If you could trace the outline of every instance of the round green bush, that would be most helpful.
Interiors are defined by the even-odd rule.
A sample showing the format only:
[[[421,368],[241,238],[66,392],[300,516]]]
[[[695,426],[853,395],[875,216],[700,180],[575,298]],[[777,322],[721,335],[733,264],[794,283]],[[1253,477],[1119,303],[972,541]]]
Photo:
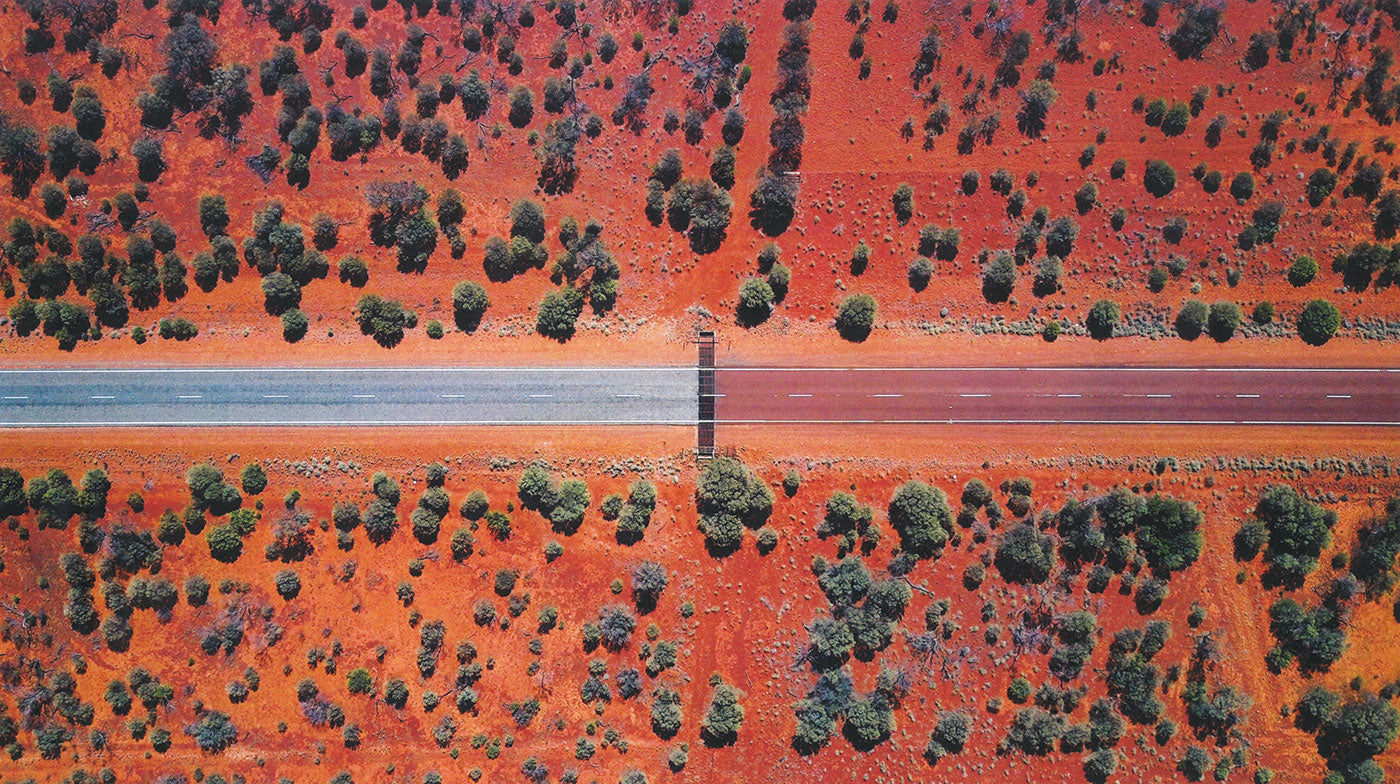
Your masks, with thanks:
[[[280,317],[284,339],[291,343],[295,343],[304,337],[309,327],[309,320],[302,310],[294,307],[282,313]]]
[[[1316,346],[1320,346],[1328,342],[1335,334],[1341,323],[1340,313],[1332,303],[1321,299],[1315,299],[1306,304],[1297,321],[1298,334],[1305,343]]]
[[[853,342],[861,342],[865,340],[873,327],[877,308],[875,299],[870,294],[858,293],[849,296],[841,303],[834,325],[842,337]]]
[[[1111,300],[1101,299],[1094,303],[1087,315],[1085,325],[1090,336],[1097,340],[1105,340],[1113,336],[1114,330],[1122,315],[1120,306]]]
[[[1291,265],[1287,274],[1290,284],[1296,287],[1304,286],[1313,280],[1318,272],[1318,265],[1313,257],[1306,255],[1300,255]]]

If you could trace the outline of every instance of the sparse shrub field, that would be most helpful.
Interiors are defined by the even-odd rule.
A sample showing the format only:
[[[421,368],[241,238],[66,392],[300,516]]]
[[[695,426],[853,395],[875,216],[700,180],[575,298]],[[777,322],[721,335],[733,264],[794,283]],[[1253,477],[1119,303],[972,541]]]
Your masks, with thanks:
[[[972,364],[971,349],[1152,360],[1379,363],[1400,338],[1400,165],[1392,137],[1400,96],[1394,4],[1158,2],[777,3],[400,1],[18,0],[0,9],[0,296],[4,363],[365,363],[692,362],[695,328],[715,328],[728,352],[820,364],[833,354]],[[987,780],[1377,784],[1398,767],[1400,515],[1393,434],[1364,429],[1212,431],[974,427],[844,432],[735,426],[715,459],[696,466],[690,428],[274,431],[9,431],[0,463],[0,743],[5,781],[53,784],[441,781]]]
[[[928,779],[974,766],[997,776],[1059,770],[1069,781],[1319,778],[1328,765],[1393,771],[1400,665],[1393,645],[1400,524],[1392,462],[1364,438],[1350,459],[1307,460],[1219,442],[1211,456],[1164,455],[1129,446],[1116,458],[1090,458],[1092,435],[983,469],[995,446],[970,444],[952,460],[894,457],[902,442],[816,462],[758,446],[697,468],[673,431],[612,437],[582,431],[570,448],[593,448],[587,460],[549,449],[511,454],[504,445],[530,442],[496,430],[503,451],[464,450],[448,436],[423,433],[411,448],[386,446],[372,433],[350,434],[322,453],[271,434],[248,434],[237,456],[189,441],[190,458],[118,432],[107,447],[75,450],[36,438],[0,472],[6,662],[0,724],[13,765],[41,782],[84,776],[141,782],[167,775],[232,777],[269,769],[292,781],[393,776],[413,781],[478,775],[508,781],[547,769],[553,780],[716,780],[741,767],[760,778],[831,771]]]
[[[5,223],[0,289],[9,323],[0,346],[7,356],[40,360],[68,350],[101,359],[253,358],[281,349],[312,359],[337,353],[431,357],[467,344],[474,353],[606,352],[620,340],[663,353],[699,318],[743,347],[839,350],[847,341],[914,348],[940,334],[1057,336],[1062,347],[1093,336],[1090,306],[1109,300],[1121,309],[1112,338],[1176,338],[1178,312],[1192,299],[1273,315],[1201,332],[1200,348],[1240,339],[1280,339],[1283,351],[1306,356],[1316,344],[1400,335],[1393,290],[1400,198],[1390,126],[1396,112],[1395,15],[1385,4],[962,3],[924,9],[809,2],[740,10],[687,0],[632,9],[574,4],[367,3],[45,3],[25,0],[0,13],[0,31],[16,46],[0,83],[0,216]],[[1335,327],[1319,332],[1304,307],[1321,299],[1339,309]],[[870,319],[840,316],[851,295],[870,299]],[[366,316],[363,296],[391,304]]]

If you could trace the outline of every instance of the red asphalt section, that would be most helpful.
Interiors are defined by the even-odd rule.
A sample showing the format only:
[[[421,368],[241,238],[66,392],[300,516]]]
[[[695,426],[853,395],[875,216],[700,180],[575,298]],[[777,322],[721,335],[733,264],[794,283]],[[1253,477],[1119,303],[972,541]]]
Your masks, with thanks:
[[[916,423],[929,422],[1227,424],[1367,424],[1400,425],[1400,372],[1387,369],[1339,370],[1258,369],[1026,368],[939,369],[935,368],[722,368],[716,368],[716,422],[781,422]]]

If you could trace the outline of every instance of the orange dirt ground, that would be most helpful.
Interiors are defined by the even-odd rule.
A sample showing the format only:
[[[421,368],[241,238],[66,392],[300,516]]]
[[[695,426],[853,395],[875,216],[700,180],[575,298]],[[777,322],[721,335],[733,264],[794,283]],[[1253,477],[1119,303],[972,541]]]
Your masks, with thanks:
[[[1155,27],[1143,24],[1141,4],[1082,1],[1073,22],[1047,27],[1045,2],[904,3],[895,22],[881,21],[882,2],[860,6],[871,73],[862,79],[844,3],[822,0],[811,17],[811,81],[796,220],[776,239],[749,225],[748,198],[768,157],[784,6],[776,0],[699,1],[667,31],[672,2],[586,3],[568,33],[536,2],[534,26],[516,30],[523,72],[462,48],[463,23],[433,11],[409,19],[392,3],[354,30],[344,2],[313,54],[290,38],[316,107],[342,105],[383,115],[367,74],[347,79],[337,31],[396,53],[412,22],[427,32],[420,79],[480,71],[493,85],[491,110],[478,122],[447,104],[437,114],[470,142],[470,167],[455,179],[388,136],[364,158],[332,161],[324,127],[305,188],[257,178],[244,161],[266,144],[290,154],[276,127],[281,95],[263,96],[256,69],[284,42],[240,3],[226,2],[211,32],[220,64],[245,63],[255,106],[234,143],[199,136],[195,111],[162,130],[142,128],[136,98],[163,69],[171,3],[125,1],[105,42],[122,47],[125,63],[113,79],[61,43],[40,54],[24,53],[28,14],[15,2],[0,5],[0,111],[39,132],[73,119],[52,109],[43,82],[51,70],[98,91],[107,114],[91,189],[51,222],[35,192],[0,196],[0,221],[18,216],[76,238],[91,229],[117,255],[157,217],[175,228],[185,263],[208,248],[195,208],[202,193],[226,195],[235,244],[252,234],[253,215],[274,199],[304,228],[322,211],[342,224],[329,275],[304,287],[308,335],[291,345],[264,307],[257,271],[244,263],[236,280],[167,300],[64,351],[53,338],[0,326],[0,365],[688,364],[697,328],[718,330],[721,364],[952,365],[1397,366],[1395,285],[1346,290],[1332,260],[1372,234],[1378,206],[1346,191],[1363,158],[1384,168],[1383,193],[1398,187],[1392,129],[1349,102],[1371,63],[1371,45],[1397,48],[1394,18],[1363,3],[1331,3],[1319,10],[1317,35],[1251,73],[1241,65],[1252,35],[1310,4],[1223,3],[1222,30],[1200,59],[1177,60],[1166,41],[1182,9],[1165,3]],[[0,780],[89,784],[72,771],[111,768],[118,782],[205,780],[321,782],[347,770],[357,783],[418,784],[430,770],[449,780],[518,781],[529,758],[548,766],[548,779],[612,782],[637,769],[654,781],[1084,781],[1080,752],[998,754],[1016,706],[984,709],[1017,676],[1050,682],[1044,651],[1001,663],[1008,642],[984,643],[983,632],[1043,598],[1040,590],[1008,586],[994,568],[976,592],[962,586],[963,570],[994,548],[969,534],[909,574],[914,596],[890,647],[850,667],[857,692],[871,691],[883,664],[914,671],[890,738],[866,754],[839,735],[811,757],[793,750],[794,708],[817,677],[801,661],[810,622],[830,612],[810,565],[838,548],[814,536],[828,496],[844,489],[871,507],[884,536],[865,561],[880,576],[898,546],[886,512],[895,488],[918,477],[956,498],[966,480],[1033,479],[1036,513],[1119,486],[1152,487],[1196,504],[1205,515],[1204,551],[1153,615],[1174,626],[1158,663],[1187,665],[1195,634],[1208,630],[1222,654],[1208,682],[1236,687],[1253,699],[1235,747],[1249,750],[1237,784],[1269,766],[1287,783],[1326,775],[1313,738],[1284,713],[1311,684],[1376,691],[1400,678],[1394,593],[1356,605],[1344,655],[1324,674],[1270,673],[1263,660],[1273,643],[1261,562],[1235,563],[1231,539],[1266,485],[1285,481],[1339,514],[1331,543],[1298,599],[1345,571],[1331,557],[1354,549],[1357,529],[1400,491],[1394,432],[1345,428],[793,428],[723,427],[718,440],[775,491],[776,550],[760,555],[752,532],[729,558],[709,556],[697,527],[694,431],[680,428],[13,430],[0,439],[0,461],[31,478],[58,466],[74,477],[103,466],[113,481],[103,525],[155,529],[162,512],[189,504],[186,470],[212,461],[232,483],[249,460],[268,467],[260,521],[235,564],[213,561],[202,534],[163,548],[160,574],[182,590],[169,621],[137,609],[128,652],[70,631],[59,554],[80,550],[75,529],[41,530],[30,512],[0,528],[0,701],[9,717],[36,694],[28,665],[72,670],[109,743],[99,750],[83,726],[57,759],[41,760],[30,726],[19,731],[22,757],[0,763]],[[717,251],[697,255],[685,236],[645,218],[646,178],[664,150],[678,148],[687,176],[706,176],[723,119],[687,73],[732,16],[746,24],[752,79],[735,95],[748,127],[736,150],[732,221]],[[552,259],[562,217],[596,218],[621,269],[615,310],[582,315],[576,336],[561,344],[535,333],[537,304],[555,285],[541,269],[489,283],[481,265],[487,238],[508,235],[511,203],[528,196],[544,204]],[[462,192],[464,254],[454,259],[442,234],[424,273],[396,271],[394,250],[371,243],[366,188],[384,178]],[[620,42],[612,64],[593,59],[576,83],[577,111],[604,117],[601,136],[581,139],[572,191],[543,193],[533,135],[557,118],[541,106],[551,44],[563,39],[570,57],[594,51],[603,30]],[[1020,270],[1009,302],[985,301],[979,252],[1008,249],[1038,206],[1080,226],[1057,293],[1030,293],[1043,242]],[[1192,738],[1177,680],[1158,695],[1181,732],[1160,746],[1148,726],[1129,726],[1113,783],[1183,782],[1175,766]],[[647,559],[665,565],[671,582],[623,651],[583,651],[579,629],[607,604],[631,605],[631,569]],[[557,534],[541,515],[518,508],[517,479],[532,460],[588,483],[592,502],[577,534]],[[1073,722],[1101,695],[1111,634],[1147,622],[1115,582],[1104,594],[1045,592],[1057,612],[1093,609],[1101,629]],[[142,665],[176,689],[172,703],[151,713],[173,742],[163,754],[132,734],[102,698],[107,683]],[[677,665],[599,712],[579,699],[591,658],[604,661],[611,685],[622,667],[637,667],[650,623],[680,648]],[[400,482],[399,532],[377,547],[359,529],[346,552],[327,523],[334,501],[366,502],[377,470]],[[1229,343],[1176,338],[1171,320],[1186,298],[1237,303],[1278,305],[1274,327],[1245,326]],[[951,676],[917,666],[909,644],[934,597],[949,599],[961,628],[951,639],[977,657]],[[745,329],[735,321],[737,291],[770,240],[792,272],[791,290],[764,324]],[[133,141],[159,137],[167,164],[131,233],[106,218],[100,204],[137,184]],[[660,500],[643,542],[621,546],[598,505],[640,477],[655,482]],[[481,528],[471,557],[454,563],[447,543],[463,521],[455,506],[477,487],[513,519],[513,536],[499,543]],[[364,292],[401,299],[419,323],[391,350],[360,334],[351,311]],[[747,716],[732,748],[707,749],[699,733],[715,674],[739,689]],[[452,507],[435,544],[415,541],[408,521],[431,461],[446,464]],[[289,491],[317,524],[311,556],[287,565],[263,557]],[[1325,157],[1301,146],[1326,125],[1331,138],[1360,147],[1329,199],[1309,207],[1304,186]],[[1002,50],[983,20],[1034,33],[1018,84],[961,104],[996,69]],[[906,280],[925,222],[961,230],[961,250],[917,293]],[[1053,59],[1058,97],[1039,134],[1017,130],[1018,93]],[[1134,99],[1188,101],[1198,84],[1211,87],[1203,109],[1177,137],[1147,125]],[[491,583],[500,569],[517,569],[530,606],[506,628],[473,622],[478,599],[506,612]],[[340,729],[310,724],[296,698],[306,677],[364,733],[358,749],[345,749]],[[941,710],[975,717],[968,748],[931,766],[921,755]],[[1315,349],[1297,339],[1293,322],[1307,300],[1329,299],[1346,319],[1336,339]],[[849,344],[831,328],[837,305],[853,291],[874,294],[880,311],[868,340]],[[1096,342],[1079,333],[1089,305],[1102,297],[1121,303],[1129,326],[1152,335]],[[228,713],[239,737],[223,754],[203,754],[185,732],[199,706]],[[459,714],[453,700],[456,645],[470,639],[483,666],[477,709]],[[472,335],[453,328],[452,287],[464,279],[484,284],[492,305]],[[646,68],[656,90],[639,131],[609,120],[631,77]],[[681,693],[682,730],[668,741],[654,735],[649,714],[657,683]],[[390,679],[403,678],[411,695],[402,711],[347,689],[347,672],[367,667],[381,696]],[[1243,251],[1238,236],[1268,199],[1285,206],[1277,239]],[[447,640],[433,677],[417,674],[418,621],[444,621]],[[246,619],[246,638],[231,655],[202,653],[201,638],[231,616]],[[132,341],[131,328],[184,316],[200,327],[195,339]],[[922,39],[933,26],[942,31],[943,59],[921,86],[909,78]],[[934,82],[953,109],[948,129],[925,150],[922,130]],[[534,119],[522,130],[508,125],[506,89],[523,83],[535,93]],[[1249,158],[1270,112],[1287,111],[1272,159],[1255,169]],[[1146,161],[1162,158],[1177,170],[1175,191],[1155,199],[1142,186]],[[958,130],[999,111],[996,140],[959,154]],[[665,110],[705,112],[701,143],[662,128]],[[1004,166],[1030,201],[1015,219],[989,178]],[[362,290],[336,280],[335,262],[348,253],[367,259],[371,277]],[[1159,294],[1147,290],[1147,270],[1177,254],[1188,264]],[[1317,279],[1294,288],[1286,270],[1303,253],[1318,259]],[[204,608],[184,602],[184,580],[197,574],[215,585]],[[914,187],[913,218],[900,224],[890,199],[901,182]],[[515,727],[506,704],[536,698],[542,710],[528,727]],[[237,705],[224,690],[254,667],[262,683]],[[1055,44],[1072,30],[1082,35],[1082,59],[1058,62]],[[406,119],[415,110],[411,80],[396,70],[394,97]],[[286,567],[299,572],[301,593],[283,601],[272,577]],[[1259,182],[1252,198],[1236,203],[1229,179],[1250,170]],[[1214,195],[1189,175],[1198,162],[1225,176]],[[558,606],[562,627],[535,635],[536,610]],[[1097,205],[1079,215],[1073,195],[1087,181],[1098,185]],[[855,276],[848,263],[858,240],[872,247],[869,269]],[[1162,226],[1178,215],[1189,223],[1179,245],[1163,238]],[[1218,147],[1203,140],[1217,113],[1230,119]],[[456,719],[455,737],[441,746],[432,737],[443,716]],[[1037,336],[1049,317],[1068,327],[1053,344]],[[668,773],[668,754],[688,743],[685,770]],[[963,194],[959,180],[972,168],[982,175],[976,194]],[[483,10],[516,13],[527,4],[481,0]],[[333,651],[334,667],[309,665],[310,649]],[[804,477],[792,498],[779,485],[789,469]],[[21,78],[39,86],[32,104],[17,98]],[[1193,602],[1208,614],[1199,631],[1186,625]],[[581,737],[600,746],[589,760],[574,758]],[[1400,749],[1376,759],[1393,779]],[[434,318],[448,327],[442,341],[424,334]],[[555,539],[566,553],[549,563],[542,548]],[[429,688],[444,699],[429,713],[420,700]],[[7,253],[0,272],[25,289]],[[413,586],[411,606],[395,597],[400,582]],[[1109,225],[1116,207],[1128,211],[1122,231]],[[263,611],[285,632],[274,646]],[[140,514],[124,502],[133,491],[145,497]],[[1102,131],[1093,163],[1078,159]],[[1099,57],[1118,64],[1095,76]]]
[[[236,149],[193,133],[192,117],[177,120],[178,132],[162,134],[169,166],[141,208],[176,227],[184,260],[207,248],[193,210],[202,193],[227,194],[235,243],[249,234],[253,213],[275,198],[286,204],[288,220],[303,224],[324,210],[342,224],[329,279],[308,284],[301,305],[312,321],[303,345],[285,346],[276,320],[263,314],[256,273],[245,268],[237,281],[132,315],[130,325],[153,325],[157,317],[188,316],[202,331],[188,346],[158,340],[137,348],[123,335],[78,346],[78,361],[161,362],[256,361],[285,352],[289,360],[411,361],[567,354],[627,363],[637,353],[671,353],[699,326],[717,325],[729,341],[762,352],[820,353],[840,342],[830,325],[836,304],[851,290],[873,293],[881,306],[875,334],[912,353],[940,349],[927,333],[1001,331],[1000,323],[1037,325],[1050,315],[1077,326],[1094,298],[1114,297],[1130,316],[1158,312],[1165,327],[1164,343],[1128,339],[1143,356],[1177,350],[1170,320],[1184,299],[1231,300],[1245,308],[1270,299],[1287,326],[1303,302],[1320,296],[1337,303],[1346,319],[1394,319],[1398,310],[1389,291],[1345,293],[1330,260],[1355,241],[1369,238],[1370,205],[1342,194],[1346,173],[1331,201],[1312,209],[1301,197],[1307,174],[1324,161],[1292,145],[1327,124],[1334,139],[1361,142],[1360,153],[1391,167],[1395,156],[1371,148],[1386,131],[1360,111],[1326,101],[1331,84],[1319,65],[1337,46],[1324,36],[1253,74],[1240,71],[1239,59],[1251,33],[1267,26],[1273,5],[1232,3],[1219,38],[1203,60],[1177,61],[1157,38],[1171,27],[1168,13],[1152,28],[1099,4],[1086,5],[1077,18],[1086,57],[1058,65],[1058,96],[1042,137],[1024,138],[1013,125],[1019,101],[1011,88],[981,102],[975,117],[997,109],[1003,122],[995,143],[962,156],[954,150],[961,111],[930,152],[899,133],[906,116],[919,127],[927,107],[910,84],[908,70],[929,23],[944,29],[945,61],[924,84],[941,81],[950,104],[960,99],[964,73],[989,74],[998,62],[994,44],[949,7],[929,14],[907,8],[895,25],[875,19],[865,38],[873,72],[862,81],[846,49],[855,29],[835,2],[820,4],[813,19],[811,108],[806,116],[798,218],[776,242],[793,274],[791,291],[766,324],[747,331],[732,322],[737,289],[767,238],[749,226],[746,200],[766,155],[775,51],[782,33],[773,2],[724,8],[701,3],[681,20],[679,34],[642,23],[655,89],[646,130],[637,135],[606,122],[602,137],[579,143],[579,178],[572,192],[554,197],[538,192],[534,152],[520,129],[492,138],[491,124],[504,124],[504,94],[480,123],[465,122],[455,104],[439,113],[474,142],[468,171],[449,182],[435,165],[386,138],[364,163],[331,161],[325,140],[312,153],[310,186],[298,191],[278,177],[264,185],[242,162],[265,142],[276,144],[274,101],[258,93]],[[748,61],[755,74],[738,98],[749,124],[738,150],[732,224],[718,252],[696,256],[683,236],[643,218],[644,179],[663,148],[680,147],[688,175],[704,173],[723,112],[713,112],[698,147],[661,130],[660,112],[696,101],[678,62],[702,52],[730,11],[753,21]],[[487,286],[493,304],[473,336],[452,331],[450,288],[460,279],[480,280],[484,240],[506,232],[509,204],[526,195],[544,202],[551,237],[563,215],[598,218],[622,269],[617,310],[605,317],[583,316],[578,337],[562,352],[533,333],[533,309],[551,283],[538,271]],[[135,183],[130,143],[142,135],[134,100],[159,53],[158,14],[134,9],[115,26],[130,57],[143,65],[107,81],[80,55],[6,56],[0,88],[10,95],[21,76],[40,84],[40,98],[27,107],[7,98],[6,109],[44,129],[61,119],[48,105],[42,84],[51,66],[97,88],[109,115],[100,147],[117,155],[89,178],[92,190],[59,221],[75,236],[100,215],[98,203]],[[1081,233],[1066,264],[1064,290],[1041,299],[1029,293],[1034,260],[1023,267],[1011,302],[992,306],[981,298],[978,250],[1010,248],[1022,221],[1011,220],[986,179],[999,166],[1011,171],[1017,188],[1036,172],[1025,216],[1038,207],[1077,219]],[[454,260],[442,236],[424,274],[395,272],[392,251],[369,243],[363,190],[371,180],[410,177],[434,194],[451,185],[464,193],[466,254]],[[581,104],[605,116],[642,58],[624,40],[637,19],[592,14],[580,16],[624,43],[612,65],[595,61],[578,85]],[[453,24],[433,15],[414,20],[445,46],[442,58],[427,50],[421,78],[469,70],[539,91],[551,69],[531,62],[518,78],[489,56],[465,57],[451,45]],[[382,350],[357,333],[350,310],[365,291],[400,298],[420,315],[420,325],[398,350]],[[346,80],[331,29],[318,53],[301,56],[303,72],[314,77],[328,69],[339,78],[331,89],[310,78],[316,105],[338,98],[369,111],[380,107],[364,76]],[[962,247],[955,262],[940,261],[928,290],[912,293],[904,277],[925,222],[961,229]],[[1186,101],[1195,85],[1220,85],[1182,136],[1167,137],[1130,108],[1136,96]],[[216,29],[224,61],[259,62],[278,44],[259,23],[230,6]],[[1240,205],[1227,193],[1230,176],[1247,170],[1262,118],[1275,108],[1291,112],[1253,198]],[[1245,350],[1192,343],[1205,358],[1236,350],[1309,363],[1322,354],[1298,344],[1288,326],[1275,341],[1254,330]],[[1246,252],[1234,240],[1259,203],[1277,198],[1288,207],[1277,240]],[[34,337],[0,342],[8,362],[69,362],[50,338]],[[1144,162],[1159,155],[1177,167],[1179,185],[1165,198],[1151,198],[1141,188]],[[355,34],[368,46],[401,42],[406,22],[385,11]],[[1145,289],[1146,270],[1174,253],[1191,261],[1188,270],[1157,295]],[[370,261],[370,283],[361,291],[334,280],[334,262],[350,252]],[[520,51],[544,52],[559,29],[544,15],[520,36]],[[1295,290],[1284,278],[1289,263],[1306,252],[1323,268],[1315,282]],[[902,226],[892,216],[890,196],[901,181],[915,186],[914,217]],[[1198,161],[1224,173],[1226,184],[1211,196],[1187,175]],[[1087,180],[1099,184],[1099,206],[1076,216],[1072,193]],[[0,199],[0,211],[44,222],[36,196],[26,200]],[[870,268],[857,278],[845,266],[860,238],[874,249]],[[1219,147],[1204,146],[1205,125],[1219,112],[1231,118]],[[1159,229],[1173,215],[1190,223],[1180,246],[1164,242]],[[1053,50],[1037,39],[1022,73],[1022,87]],[[1094,164],[1082,169],[1076,158],[1099,130],[1107,132]],[[439,318],[450,330],[441,345],[422,338],[421,324]],[[968,169],[980,170],[983,183],[974,196],[960,194],[957,180]],[[26,19],[14,12],[0,17],[0,32],[17,41]],[[1117,57],[1121,68],[1095,77],[1090,70],[1096,58]],[[1124,230],[1111,230],[1108,213],[1120,205],[1129,211]],[[1039,8],[1013,9],[1013,26],[1026,26]],[[1120,156],[1128,163],[1124,179],[1110,179],[1107,167]],[[125,232],[101,228],[120,254]],[[412,111],[412,93],[399,83],[404,114]],[[1226,268],[1242,271],[1237,286],[1225,285]],[[532,132],[552,117],[537,106]],[[1090,89],[1100,96],[1094,112],[1084,107]],[[605,74],[618,80],[611,92],[597,83]],[[1360,334],[1344,325],[1341,343]]]
[[[1204,555],[1176,579],[1157,617],[1171,621],[1175,632],[1159,664],[1185,663],[1192,634],[1183,621],[1193,600],[1203,606],[1223,657],[1210,680],[1239,687],[1254,700],[1243,728],[1252,760],[1291,779],[1321,775],[1311,740],[1278,712],[1308,685],[1294,672],[1271,676],[1262,661],[1272,643],[1265,613],[1273,592],[1260,588],[1258,563],[1243,565],[1244,582],[1235,585],[1230,539],[1262,487],[1282,480],[1323,496],[1341,519],[1314,580],[1326,579],[1329,553],[1351,547],[1356,527],[1395,493],[1393,441],[1385,431],[1312,430],[1306,447],[1290,431],[1152,429],[1132,437],[1105,427],[1065,430],[1051,445],[1008,428],[879,432],[853,443],[839,434],[735,429],[723,438],[778,494],[770,522],[781,534],[776,551],[759,556],[750,535],[739,553],[719,561],[703,553],[692,496],[695,479],[689,429],[569,430],[485,428],[467,430],[416,429],[389,443],[380,431],[254,430],[239,434],[235,448],[223,430],[85,432],[76,446],[54,432],[17,433],[8,461],[29,476],[60,464],[76,477],[89,466],[106,466],[113,479],[107,520],[152,527],[161,510],[188,503],[182,473],[194,462],[210,460],[233,479],[242,463],[257,459],[270,469],[264,521],[277,518],[276,499],[294,487],[302,492],[300,507],[323,521],[333,500],[364,500],[369,473],[382,469],[402,484],[401,529],[391,542],[375,548],[357,530],[354,550],[339,552],[330,533],[317,533],[312,557],[286,566],[261,559],[270,523],[261,522],[234,566],[212,562],[200,536],[166,549],[160,574],[180,586],[189,574],[249,583],[246,606],[270,605],[286,637],[267,648],[255,620],[235,655],[207,657],[196,644],[229,598],[212,592],[208,608],[178,607],[164,625],[146,610],[134,614],[135,641],[129,653],[90,651],[80,697],[97,704],[98,727],[110,728],[113,756],[79,754],[92,765],[111,765],[123,781],[181,768],[315,779],[347,767],[366,779],[415,780],[430,769],[452,778],[479,767],[489,780],[513,777],[527,757],[604,782],[632,768],[660,777],[668,752],[688,741],[691,755],[681,781],[752,780],[838,768],[877,780],[954,780],[970,774],[1023,776],[1021,756],[993,754],[1011,711],[989,716],[979,709],[1017,674],[1039,683],[1045,659],[1036,653],[1011,666],[980,659],[951,682],[924,671],[897,713],[894,738],[866,755],[838,737],[818,755],[802,758],[786,745],[794,723],[791,706],[812,679],[795,661],[806,643],[801,627],[827,608],[808,566],[814,554],[834,558],[835,546],[812,536],[829,493],[846,489],[874,507],[881,527],[890,493],[907,478],[923,478],[955,496],[974,475],[993,485],[1022,475],[1035,480],[1034,508],[1057,508],[1066,496],[1084,497],[1116,485],[1158,482],[1163,491],[1195,502],[1206,516]],[[406,511],[422,491],[422,464],[437,459],[448,467],[453,506],[471,489],[483,488],[497,510],[513,500],[520,469],[530,460],[545,459],[562,476],[586,479],[594,501],[578,534],[559,536],[535,513],[515,510],[513,537],[498,544],[479,531],[477,551],[460,565],[447,556],[445,541],[461,519],[451,512],[436,546],[419,544],[407,531]],[[590,658],[603,657],[611,674],[635,658],[643,627],[652,622],[682,646],[678,666],[657,678],[682,693],[684,727],[673,741],[660,741],[649,731],[648,696],[613,702],[597,717],[576,696]],[[610,595],[607,584],[643,559],[666,563],[672,578],[656,610],[640,617],[638,635],[624,652],[584,654],[578,647],[578,627],[604,605],[631,598]],[[0,587],[19,609],[47,609],[56,641],[68,640],[56,556],[75,547],[69,533],[36,530],[27,542],[6,536]],[[103,684],[139,663],[177,687],[175,707],[157,720],[175,733],[173,749],[146,762],[101,699]],[[975,644],[983,598],[1003,608],[1001,623],[1028,593],[992,578],[975,594],[960,586],[961,571],[985,546],[966,541],[910,574],[914,586],[950,600],[968,643]],[[1373,691],[1400,674],[1400,654],[1389,644],[1390,599],[1361,603],[1351,623],[1347,653],[1318,681],[1341,691],[1354,675]],[[482,676],[478,711],[457,716],[457,760],[432,744],[431,733],[441,714],[457,715],[448,698],[430,715],[418,703],[423,689],[450,690],[451,651],[465,638],[495,664]],[[596,504],[640,475],[656,482],[661,500],[643,542],[627,548],[614,542]],[[735,748],[707,750],[697,736],[713,672],[743,690],[746,718]],[[472,603],[491,596],[491,576],[502,567],[519,570],[531,606],[508,631],[472,625]],[[1184,731],[1168,747],[1134,749],[1130,727],[1118,781],[1174,777],[1173,762],[1188,741],[1177,684],[1162,696]],[[297,710],[295,684],[308,676],[366,732],[358,752],[343,750],[338,731],[310,727]],[[195,699],[231,715],[241,738],[224,759],[203,757],[180,731]],[[937,710],[957,707],[979,716],[968,750],[929,768],[920,755]],[[1142,621],[1129,599],[1111,590],[1096,598],[1063,598],[1061,612],[1084,604],[1099,614],[1103,636],[1092,664],[1102,668],[1109,635]],[[448,641],[436,676],[425,681],[415,673],[413,613],[447,622]],[[345,691],[345,672],[368,666],[380,686],[398,676],[410,686],[410,704],[402,711]],[[629,750],[602,749],[587,763],[573,760],[573,745],[591,721],[619,731]],[[558,605],[564,628],[545,634],[539,674],[526,674],[534,609]],[[870,689],[879,665],[911,664],[902,635],[871,664],[852,662],[857,690]],[[263,683],[245,704],[230,704],[221,687],[249,666],[257,668]],[[529,729],[514,729],[503,703],[538,696],[544,707]],[[1076,754],[1030,762],[1035,777],[1078,778]],[[284,603],[271,589],[272,574],[289,566],[301,573],[302,594]],[[304,652],[341,643],[335,675],[307,669]],[[494,762],[466,743],[476,733],[515,739]],[[929,597],[918,590],[901,627],[918,634]],[[789,499],[776,484],[788,468],[803,474],[802,488]],[[25,774],[56,782],[60,766],[30,759]],[[878,571],[897,541],[889,532],[867,561]],[[1389,475],[1358,476],[1355,466],[1389,458]],[[412,583],[417,598],[406,608],[392,594],[401,579]],[[121,500],[134,489],[144,495],[146,512],[133,515]],[[540,550],[552,538],[566,547],[561,559],[547,564]],[[345,560],[359,561],[357,576],[345,583],[336,577]],[[1153,467],[1162,456],[1181,461],[1158,478]],[[424,560],[423,577],[410,578],[407,561]],[[33,579],[47,574],[56,587],[35,592]],[[698,609],[688,621],[678,611],[687,599]],[[1103,687],[1091,676],[1087,704]],[[382,664],[372,654],[379,643],[389,650]]]

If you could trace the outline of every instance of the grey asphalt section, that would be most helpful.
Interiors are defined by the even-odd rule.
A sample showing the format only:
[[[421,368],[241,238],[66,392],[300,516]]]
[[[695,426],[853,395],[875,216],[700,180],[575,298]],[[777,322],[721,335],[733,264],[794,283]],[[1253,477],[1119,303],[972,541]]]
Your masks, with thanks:
[[[88,426],[381,425],[497,424],[502,425],[566,424],[695,425],[698,414],[698,378],[695,366],[632,368],[237,368],[61,369],[0,371],[0,427]]]

